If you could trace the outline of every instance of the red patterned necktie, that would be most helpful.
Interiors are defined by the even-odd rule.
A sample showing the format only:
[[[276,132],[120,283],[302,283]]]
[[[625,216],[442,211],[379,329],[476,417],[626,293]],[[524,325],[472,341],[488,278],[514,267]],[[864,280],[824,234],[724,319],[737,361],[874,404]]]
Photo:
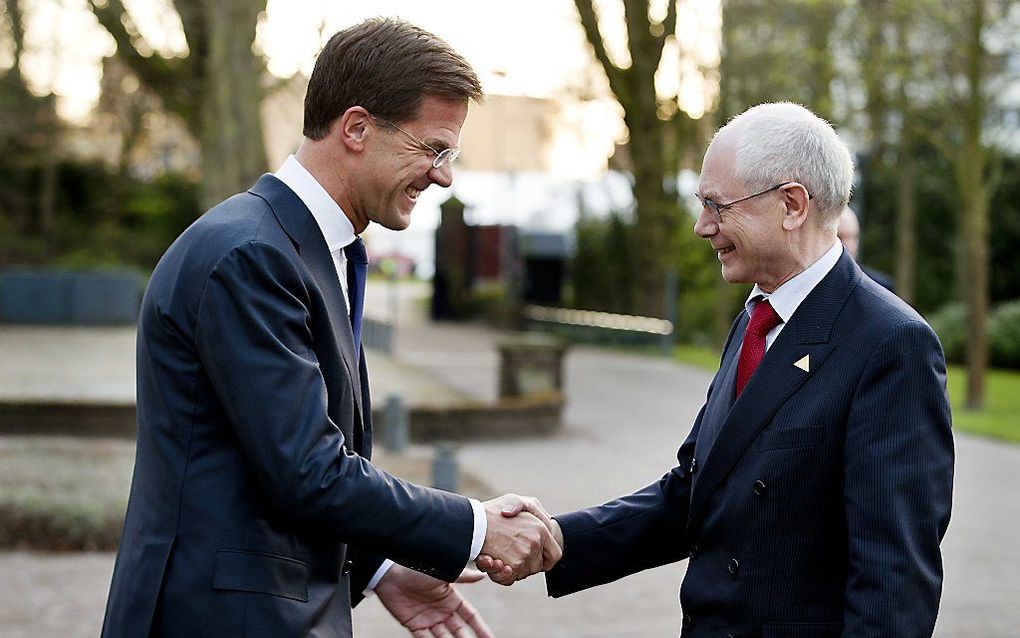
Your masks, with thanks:
[[[763,358],[766,350],[766,335],[782,321],[768,300],[763,299],[756,303],[743,338],[737,374],[736,387],[736,396],[739,396]]]

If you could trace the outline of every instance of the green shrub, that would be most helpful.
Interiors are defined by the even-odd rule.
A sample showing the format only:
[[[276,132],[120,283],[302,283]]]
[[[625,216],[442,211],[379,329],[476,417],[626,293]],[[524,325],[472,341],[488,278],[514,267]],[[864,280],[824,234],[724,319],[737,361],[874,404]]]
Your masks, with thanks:
[[[1001,304],[992,310],[988,323],[989,356],[992,367],[1020,369],[1020,300]],[[965,364],[968,329],[965,305],[954,302],[944,306],[928,319],[941,341],[945,352],[947,362],[953,364]]]
[[[948,363],[962,364],[965,358],[967,335],[966,308],[962,303],[954,302],[945,305],[928,319],[930,324],[940,339]]]
[[[992,312],[989,324],[989,343],[991,363],[996,367],[1020,369],[1020,300],[1001,304]]]

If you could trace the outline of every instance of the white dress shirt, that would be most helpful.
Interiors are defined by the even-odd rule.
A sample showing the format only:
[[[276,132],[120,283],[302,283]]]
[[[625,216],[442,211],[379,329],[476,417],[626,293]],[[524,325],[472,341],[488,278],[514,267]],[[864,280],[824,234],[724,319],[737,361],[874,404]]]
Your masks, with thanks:
[[[769,349],[799,306],[813,289],[820,283],[836,264],[843,252],[843,245],[837,239],[827,252],[809,267],[781,285],[771,294],[764,292],[756,283],[744,305],[750,317],[755,306],[761,299],[768,299],[779,317],[781,322],[766,335],[766,350]]]
[[[293,155],[290,155],[274,175],[294,192],[309,210],[316,222],[333,258],[338,278],[349,310],[351,308],[346,278],[346,256],[342,250],[356,239],[353,225],[337,203],[322,186]],[[487,529],[487,521],[484,508],[477,499],[469,499],[473,511],[474,521],[472,541],[469,553],[469,563],[481,553]],[[380,567],[369,582],[365,594],[369,594],[393,564],[388,558]]]

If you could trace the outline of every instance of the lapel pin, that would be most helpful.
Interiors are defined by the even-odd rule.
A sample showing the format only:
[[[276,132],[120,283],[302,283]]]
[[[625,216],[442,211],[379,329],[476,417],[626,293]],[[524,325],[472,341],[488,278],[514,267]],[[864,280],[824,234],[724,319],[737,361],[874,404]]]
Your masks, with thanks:
[[[795,366],[802,370],[806,372],[810,372],[810,366],[809,355],[806,355],[794,363]]]

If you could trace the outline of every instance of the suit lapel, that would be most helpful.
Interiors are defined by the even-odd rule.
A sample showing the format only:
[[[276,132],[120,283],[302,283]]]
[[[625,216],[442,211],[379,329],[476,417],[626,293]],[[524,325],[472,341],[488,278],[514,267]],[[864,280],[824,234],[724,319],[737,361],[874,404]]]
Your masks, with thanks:
[[[802,303],[766,354],[759,367],[725,416],[718,435],[693,487],[690,520],[694,520],[715,491],[722,485],[734,466],[780,408],[824,363],[835,347],[830,341],[832,327],[853,288],[860,281],[860,269],[845,253],[835,266]],[[720,385],[729,387],[727,396],[733,397],[733,379],[727,379]],[[810,359],[809,371],[795,365],[806,356]],[[738,351],[740,343],[736,340],[731,350]],[[727,374],[734,378],[736,370],[731,367]]]
[[[715,440],[730,411],[734,401],[736,368],[743,336],[749,319],[745,311],[737,319],[716,375],[715,385],[709,398],[702,421],[695,452],[695,461],[703,467],[706,460],[705,448],[710,447],[709,440]],[[703,473],[695,472],[692,477],[693,485],[697,485]]]
[[[735,396],[736,372],[743,336],[749,320],[745,312],[741,320],[736,333],[740,338],[734,338],[729,349],[719,369],[719,373],[724,375],[721,380],[720,391],[713,401],[716,413],[720,419],[724,419],[733,405]]]
[[[360,357],[355,353],[353,335],[348,315],[348,309],[341,290],[335,264],[324,238],[308,208],[286,185],[272,175],[265,174],[249,191],[262,198],[269,204],[284,230],[295,244],[299,254],[311,273],[324,297],[327,311],[334,334],[339,344],[344,365],[354,388],[353,392],[359,416],[364,415],[360,372],[359,367]]]

